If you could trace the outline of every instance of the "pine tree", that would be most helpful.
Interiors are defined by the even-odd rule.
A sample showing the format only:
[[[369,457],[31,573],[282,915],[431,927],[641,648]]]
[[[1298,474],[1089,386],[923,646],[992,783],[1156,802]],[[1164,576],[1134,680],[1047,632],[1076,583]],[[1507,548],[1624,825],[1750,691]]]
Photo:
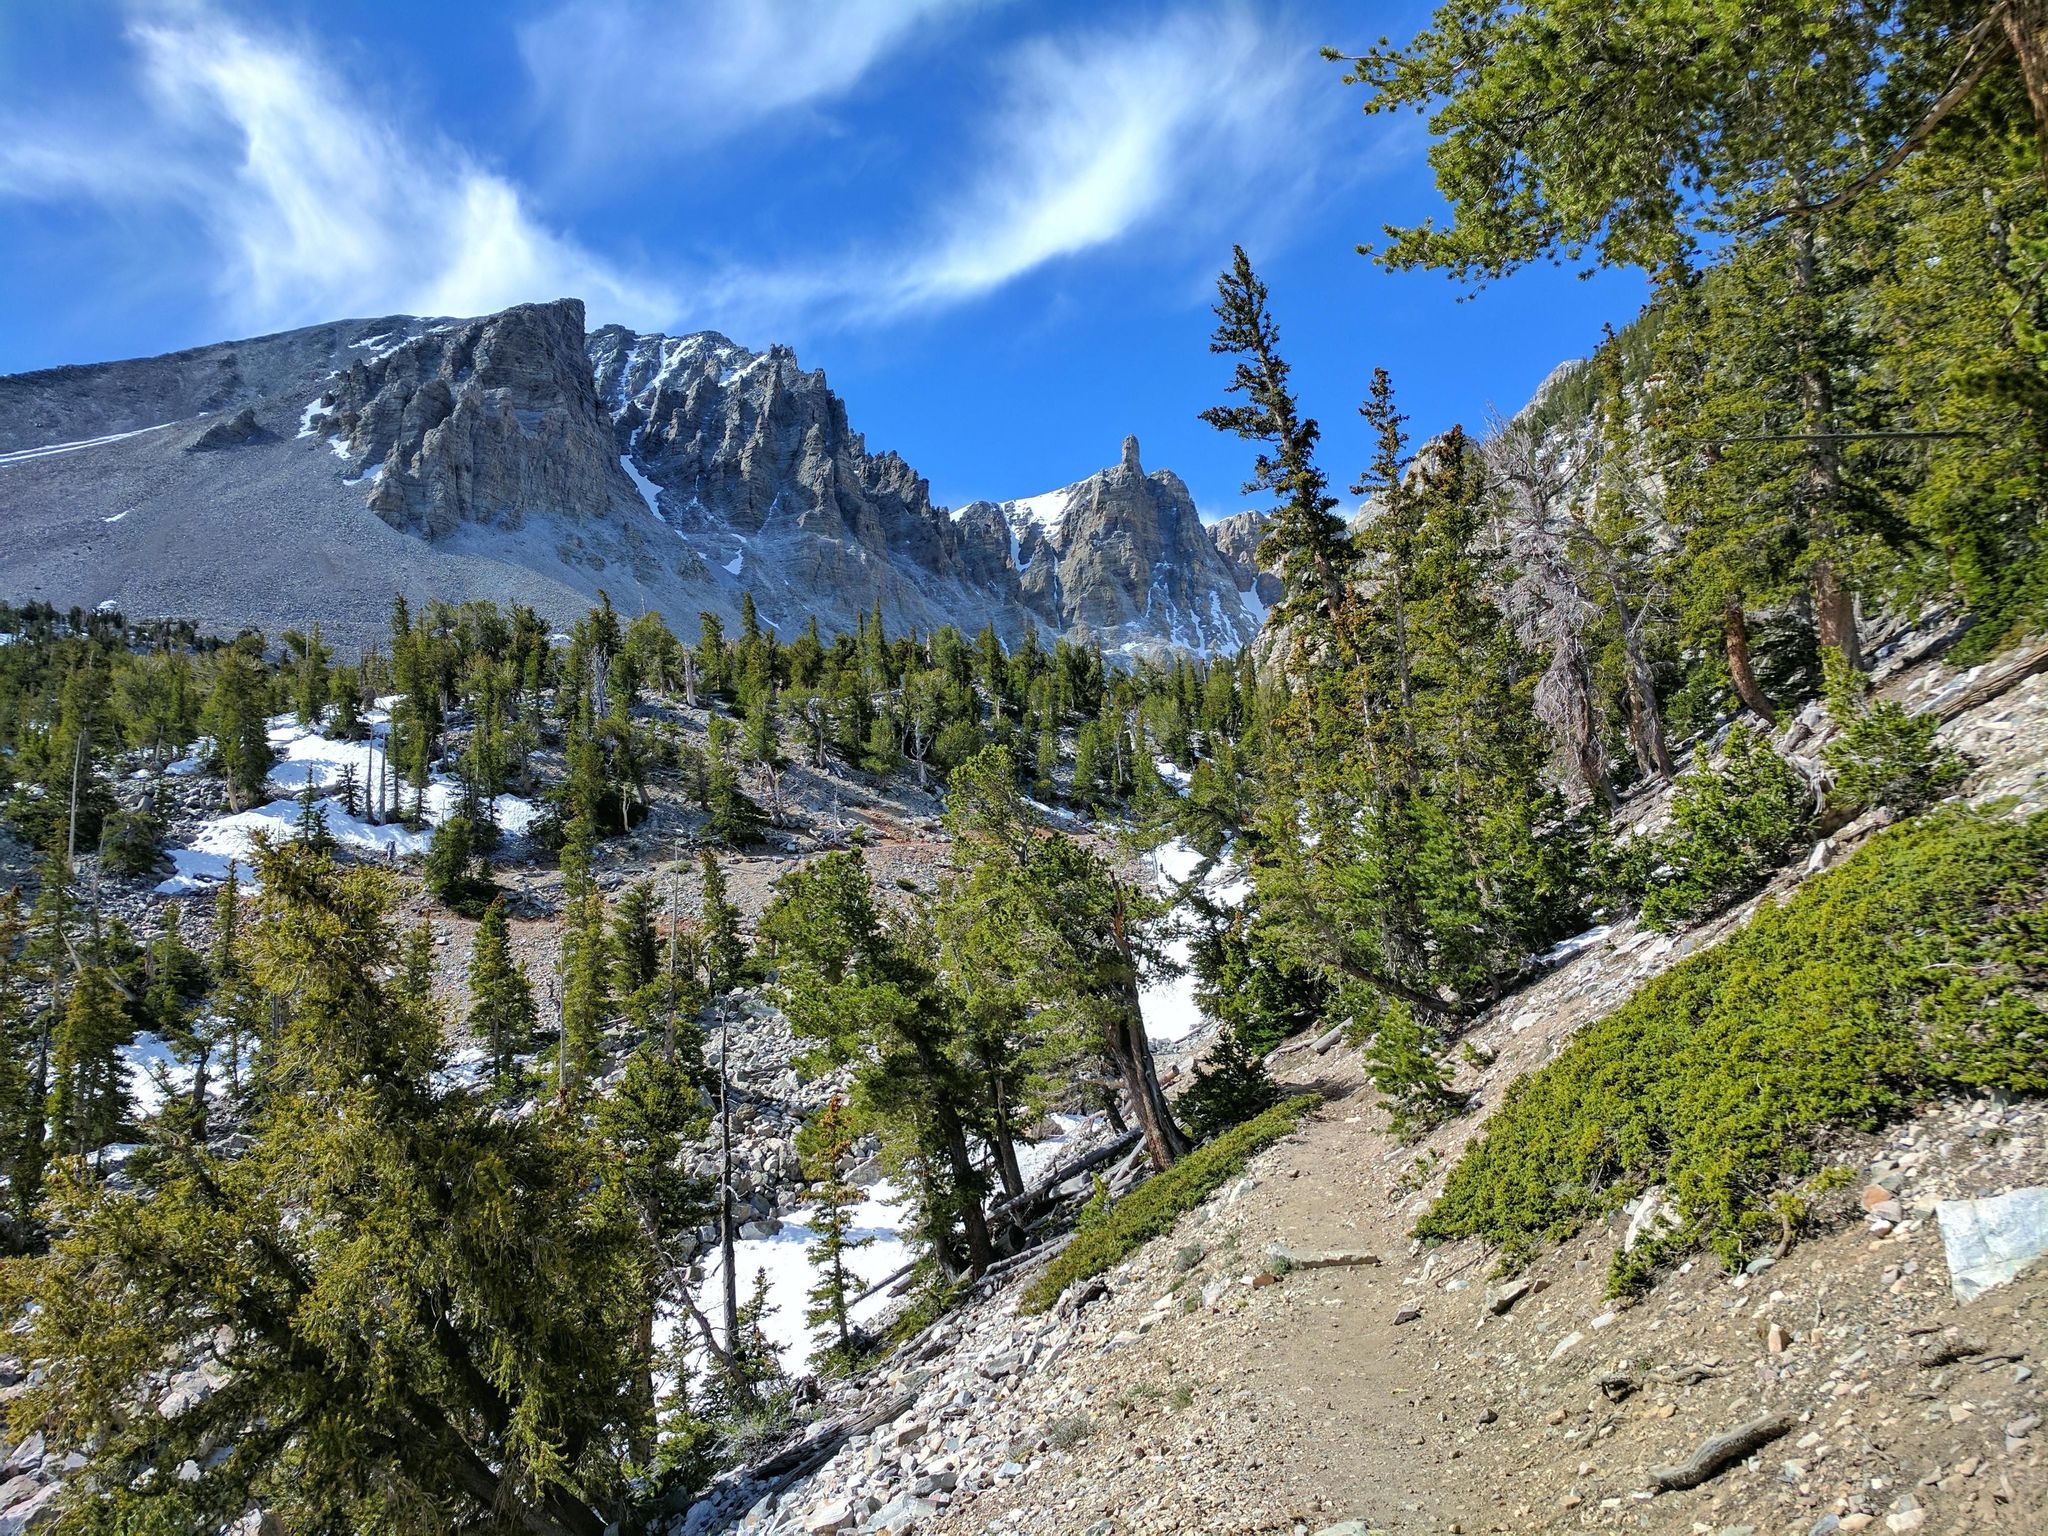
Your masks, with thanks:
[[[602,1040],[611,1001],[608,984],[610,969],[603,896],[592,874],[590,859],[591,837],[587,821],[580,816],[571,821],[562,855],[565,920],[562,942],[563,985],[560,1052],[557,1067],[557,1094],[565,1104],[581,1096],[602,1065]]]
[[[739,928],[740,912],[729,896],[726,879],[713,851],[705,849],[699,853],[701,953],[706,987],[713,997],[721,996],[737,984],[746,958],[746,947]]]
[[[424,917],[404,932],[399,944],[399,971],[396,984],[410,1007],[423,1017],[432,1018],[436,1015],[433,984],[435,971],[435,937],[431,921]]]
[[[1050,1021],[1061,1020],[1068,1035],[1094,1053],[1123,1089],[1156,1168],[1164,1169],[1189,1149],[1160,1086],[1139,1003],[1141,975],[1161,958],[1149,902],[1092,850],[1065,836],[1048,835],[1017,789],[1016,762],[1006,748],[990,747],[954,771],[947,817],[961,878],[947,890],[954,923],[991,924],[974,946],[981,965],[1007,971]]]
[[[119,1051],[133,1041],[134,1030],[109,967],[90,959],[77,970],[52,1046],[49,1126],[54,1149],[81,1160],[117,1139],[130,1110],[126,1065]]]
[[[713,754],[708,761],[707,817],[706,832],[727,847],[745,847],[761,841],[765,831],[766,817],[762,809],[741,787],[737,770],[723,754]]]
[[[213,688],[206,710],[205,725],[215,744],[215,755],[225,779],[230,808],[239,811],[262,801],[274,754],[269,742],[260,678],[238,645],[219,652]]]
[[[693,1145],[703,1139],[709,1127],[701,1046],[692,1034],[684,1049],[665,1051],[646,1041],[628,1057],[616,1086],[596,1105],[596,1133],[609,1154],[607,1179],[626,1202],[640,1229],[645,1259],[635,1315],[637,1421],[644,1425],[634,1450],[643,1465],[652,1458],[656,1406],[654,1400],[654,1334],[658,1316],[680,1304],[693,1307],[685,1292],[694,1236],[713,1210],[704,1182],[688,1173]]]
[[[478,914],[489,899],[493,886],[488,878],[477,875],[476,828],[467,816],[456,814],[435,828],[423,866],[423,877],[430,893],[452,910],[468,917]]]
[[[18,888],[0,892],[0,1171],[7,1185],[7,1205],[0,1213],[0,1254],[21,1251],[31,1244],[34,1206],[40,1189],[46,1109],[44,1036],[28,1003],[29,962],[24,952],[29,926]]]
[[[164,909],[164,928],[147,951],[143,972],[143,991],[136,1013],[141,1025],[162,1039],[185,1065],[191,1076],[190,1092],[182,1111],[191,1118],[194,1136],[203,1137],[206,1130],[213,1042],[212,1031],[199,1022],[200,1007],[213,981],[203,960],[183,940],[179,905],[169,903]],[[168,1094],[170,1083],[160,1080],[159,1085]],[[176,1111],[179,1106],[167,1104],[167,1110]]]
[[[50,1368],[22,1408],[87,1459],[74,1481],[86,1518],[138,1530],[217,1530],[258,1504],[290,1529],[428,1532],[469,1525],[599,1536],[628,1479],[621,1450],[640,1430],[629,1386],[638,1352],[631,1319],[646,1261],[640,1236],[603,1186],[600,1147],[574,1118],[495,1116],[472,1095],[437,1086],[448,1065],[437,1025],[389,975],[397,957],[388,877],[284,848],[260,855],[254,974],[280,1017],[264,1105],[251,1117],[247,1146],[224,1150],[170,1134],[131,1165],[134,1189],[59,1189],[49,1253],[11,1268],[8,1281],[38,1298],[22,1348]],[[188,1362],[193,1338],[234,1339],[233,1389],[138,1416],[133,1406]],[[233,1441],[237,1454],[213,1458],[207,1448]]]
[[[343,765],[333,796],[340,804],[345,814],[351,818],[361,818],[364,813],[364,800],[356,766],[352,761]]]
[[[1314,458],[1320,431],[1315,419],[1302,416],[1289,383],[1290,368],[1278,353],[1278,329],[1267,308],[1267,292],[1241,246],[1234,247],[1232,264],[1218,279],[1217,325],[1209,350],[1238,357],[1228,392],[1243,396],[1242,402],[1205,409],[1201,418],[1216,428],[1263,444],[1246,492],[1270,491],[1278,500],[1259,558],[1279,570],[1287,592],[1274,611],[1283,625],[1309,612],[1320,616],[1335,631],[1342,631],[1355,555],[1344,523],[1331,513],[1336,503]]]
[[[308,635],[287,629],[282,638],[287,651],[291,694],[298,724],[307,727],[318,727],[329,700],[330,684],[328,669],[331,653],[323,642],[320,626],[316,622]]]
[[[613,910],[612,925],[612,951],[614,958],[614,987],[619,996],[629,996],[658,979],[660,970],[661,950],[654,922],[656,900],[652,881],[641,880],[628,887],[621,895]]]
[[[535,1005],[530,982],[512,952],[506,910],[502,898],[487,906],[476,930],[467,976],[470,1005],[468,1024],[470,1034],[484,1043],[494,1088],[503,1093],[512,1082],[516,1056],[530,1046],[535,1027]]]
[[[796,1033],[813,1042],[817,1063],[852,1066],[854,1105],[882,1130],[885,1155],[901,1166],[927,1169],[930,1194],[919,1217],[920,1238],[948,1271],[980,1274],[994,1254],[982,1202],[986,1179],[971,1157],[968,1136],[974,1093],[956,1058],[958,1016],[908,921],[878,904],[868,874],[857,853],[831,852],[783,876],[761,921],[761,936],[777,967],[777,988]]]
[[[294,840],[315,853],[330,853],[335,844],[327,822],[325,809],[319,787],[309,775],[297,796],[298,810],[294,825]]]
[[[814,1211],[811,1223],[815,1235],[808,1255],[817,1277],[807,1293],[806,1323],[816,1331],[820,1353],[829,1362],[844,1369],[854,1359],[854,1340],[850,1312],[853,1276],[847,1265],[848,1255],[867,1245],[872,1239],[853,1235],[850,1211],[866,1198],[863,1191],[841,1179],[839,1168],[856,1141],[850,1113],[843,1100],[835,1094],[813,1123],[808,1149]]]

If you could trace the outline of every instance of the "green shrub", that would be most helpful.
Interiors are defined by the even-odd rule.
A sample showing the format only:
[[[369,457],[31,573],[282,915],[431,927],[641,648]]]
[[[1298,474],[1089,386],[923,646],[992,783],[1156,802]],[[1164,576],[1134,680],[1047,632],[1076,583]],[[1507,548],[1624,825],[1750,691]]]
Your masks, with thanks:
[[[108,815],[103,824],[100,847],[103,862],[111,872],[137,879],[153,873],[165,863],[161,849],[162,819],[150,811],[119,809]]]
[[[1646,922],[1664,929],[1716,912],[1762,885],[1805,836],[1812,819],[1812,794],[1803,776],[1773,750],[1763,733],[1738,725],[1731,731],[1719,763],[1711,762],[1702,747],[1692,771],[1678,779],[1673,802],[1674,833],[1655,844],[1666,868],[1653,876],[1641,908]]]
[[[1019,1302],[1020,1311],[1027,1314],[1045,1312],[1069,1285],[1107,1270],[1145,1242],[1168,1231],[1180,1217],[1241,1170],[1248,1158],[1288,1133],[1321,1101],[1314,1095],[1304,1095],[1283,1102],[1201,1146],[1108,1207],[1099,1219],[1080,1231],[1027,1288]]]
[[[2048,814],[2013,823],[1955,807],[1889,831],[1715,948],[1685,960],[1580,1034],[1552,1063],[1516,1082],[1415,1230],[1426,1240],[1478,1236],[1500,1246],[1511,1266],[1618,1207],[1653,1182],[1667,1186],[1683,1225],[1653,1249],[1619,1257],[1609,1282],[1618,1290],[1641,1288],[1665,1256],[1704,1243],[1731,1266],[1784,1232],[1773,1198],[1813,1172],[1817,1142],[1830,1129],[1872,1130],[1944,1087],[2048,1093]]]
[[[1193,1082],[1177,1102],[1178,1113],[1189,1134],[1203,1143],[1274,1105],[1280,1093],[1267,1072],[1261,1055],[1248,1044],[1235,1028],[1226,1028],[1206,1061],[1195,1069]]]
[[[1935,740],[1941,722],[1931,714],[1910,714],[1892,700],[1868,704],[1864,677],[1840,665],[1833,652],[1828,653],[1828,707],[1840,730],[1821,753],[1834,778],[1831,804],[1850,815],[1880,805],[1902,814],[1913,813],[1941,798],[1967,775],[1969,765],[1959,754]]]
[[[1413,1140],[1449,1120],[1468,1105],[1470,1096],[1450,1087],[1450,1069],[1441,1054],[1438,1039],[1405,1002],[1395,1001],[1381,1005],[1363,1054],[1364,1065],[1380,1097],[1378,1106],[1388,1113],[1393,1132],[1399,1140]]]

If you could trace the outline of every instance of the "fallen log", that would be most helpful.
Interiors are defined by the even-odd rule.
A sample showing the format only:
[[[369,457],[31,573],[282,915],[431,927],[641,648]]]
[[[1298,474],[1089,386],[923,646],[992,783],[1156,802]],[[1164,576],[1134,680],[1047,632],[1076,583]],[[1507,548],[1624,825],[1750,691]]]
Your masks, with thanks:
[[[860,1303],[910,1274],[915,1267],[916,1261],[912,1261],[874,1283],[848,1303],[849,1308]]]
[[[1327,1268],[1377,1266],[1381,1261],[1377,1254],[1361,1250],[1313,1250],[1299,1249],[1278,1241],[1267,1244],[1266,1255],[1269,1260],[1283,1264],[1290,1270],[1310,1270]]]
[[[1017,1196],[995,1202],[989,1209],[988,1218],[991,1224],[1019,1219],[1014,1213],[1028,1210],[1049,1198],[1052,1192],[1073,1178],[1115,1158],[1137,1143],[1142,1135],[1138,1128],[1131,1128],[1117,1138],[1056,1169]]]
[[[1967,687],[1936,709],[1937,718],[1946,723],[1998,696],[2038,672],[2048,669],[2048,644],[2042,644],[2018,656]]]
[[[1745,1457],[1789,1432],[1793,1422],[1790,1416],[1782,1413],[1763,1416],[1709,1437],[1686,1460],[1673,1465],[1651,1468],[1649,1475],[1652,1484],[1664,1492],[1691,1489],[1707,1481],[1731,1463]]]

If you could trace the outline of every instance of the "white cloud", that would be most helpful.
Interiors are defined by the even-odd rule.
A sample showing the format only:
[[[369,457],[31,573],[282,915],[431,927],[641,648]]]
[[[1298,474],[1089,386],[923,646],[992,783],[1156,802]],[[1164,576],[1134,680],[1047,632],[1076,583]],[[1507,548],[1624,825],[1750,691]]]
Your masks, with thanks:
[[[1202,238],[1257,204],[1269,222],[1311,157],[1307,145],[1330,91],[1318,91],[1312,50],[1280,40],[1241,9],[1182,11],[1143,28],[1031,40],[1001,65],[1004,91],[985,131],[974,143],[964,184],[941,195],[912,237],[895,250],[848,252],[824,264],[783,269],[727,271],[708,288],[743,313],[793,306],[848,320],[873,320],[942,308],[979,297],[1041,266],[1160,229]]]
[[[580,172],[605,163],[645,167],[650,156],[687,154],[784,113],[845,95],[872,69],[945,12],[963,9],[973,0],[695,0],[563,0],[519,29],[519,48],[535,89],[537,111],[557,159]]]
[[[43,125],[10,124],[0,161],[0,194],[96,198],[115,208],[169,204],[203,228],[221,265],[215,283],[226,319],[245,326],[287,326],[356,313],[476,314],[529,300],[578,295],[598,317],[657,326],[673,316],[676,303],[664,287],[632,277],[536,218],[516,185],[428,131],[412,135],[371,106],[304,47],[251,31],[217,13],[196,6],[134,23],[129,30],[144,86],[146,120],[115,141],[75,133],[69,142]]]
[[[345,75],[312,43],[185,1],[141,12],[126,34],[143,89],[126,117],[100,112],[88,132],[0,115],[0,196],[97,201],[117,215],[172,213],[203,234],[224,323],[253,329],[388,312],[471,314],[558,295],[583,297],[592,319],[652,328],[712,323],[758,339],[789,338],[801,325],[867,326],[967,303],[1050,264],[1114,247],[1139,248],[1178,283],[1191,257],[1247,230],[1268,241],[1317,160],[1313,144],[1345,108],[1298,29],[1266,12],[1225,4],[1150,13],[1145,21],[1038,35],[991,59],[982,116],[927,152],[889,236],[842,238],[821,257],[782,263],[736,259],[711,271],[633,271],[541,217],[521,185]],[[842,95],[962,0],[845,0],[820,8],[782,0],[710,0],[691,6],[565,0],[519,34],[544,113],[587,152],[641,153],[652,138],[696,149],[763,118]]]

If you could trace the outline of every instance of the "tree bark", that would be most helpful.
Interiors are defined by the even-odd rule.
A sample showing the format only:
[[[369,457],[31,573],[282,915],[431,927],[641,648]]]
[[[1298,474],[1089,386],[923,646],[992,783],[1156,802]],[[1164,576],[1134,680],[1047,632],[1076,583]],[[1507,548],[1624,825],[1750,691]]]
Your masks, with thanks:
[[[1742,598],[1738,595],[1727,598],[1723,611],[1723,632],[1727,661],[1734,689],[1742,704],[1768,724],[1775,724],[1774,710],[1757,682],[1751,666],[1747,629]]]
[[[993,1247],[984,1209],[975,1188],[976,1180],[964,1130],[957,1115],[947,1106],[940,1106],[939,1121],[942,1138],[955,1183],[960,1192],[959,1211],[968,1250],[970,1278],[979,1278],[993,1260]]]
[[[720,1205],[720,1240],[722,1271],[722,1317],[725,1345],[728,1351],[737,1350],[739,1336],[734,1212],[732,1195],[733,1175],[729,1089],[730,1010],[722,1010],[718,1092],[721,1150]]]
[[[1012,1200],[1022,1195],[1024,1186],[1016,1150],[1014,1127],[1000,1073],[984,1058],[984,1072],[992,1087],[991,1101],[992,1123],[990,1128],[997,1172],[1006,1198]]]
[[[2035,121],[2038,151],[2044,184],[2048,184],[2048,0],[2006,0],[2003,9],[2003,27],[2018,63]]]
[[[1176,1123],[1157,1076],[1155,1063],[1144,1028],[1135,983],[1129,987],[1120,1019],[1108,1028],[1107,1049],[1115,1063],[1154,1168],[1163,1171],[1190,1149],[1190,1143]]]

